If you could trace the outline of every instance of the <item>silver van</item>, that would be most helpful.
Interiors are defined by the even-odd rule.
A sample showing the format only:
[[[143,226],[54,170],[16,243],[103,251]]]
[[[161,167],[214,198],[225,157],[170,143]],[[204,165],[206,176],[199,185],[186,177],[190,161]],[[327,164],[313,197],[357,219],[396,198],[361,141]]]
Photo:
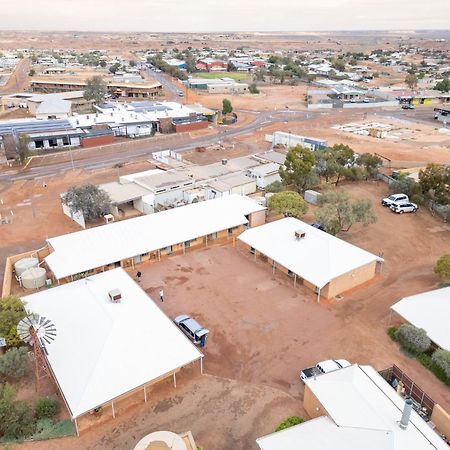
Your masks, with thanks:
[[[205,346],[209,330],[203,327],[194,319],[187,315],[179,315],[174,320],[175,324],[186,334],[194,344],[200,344],[201,348]]]

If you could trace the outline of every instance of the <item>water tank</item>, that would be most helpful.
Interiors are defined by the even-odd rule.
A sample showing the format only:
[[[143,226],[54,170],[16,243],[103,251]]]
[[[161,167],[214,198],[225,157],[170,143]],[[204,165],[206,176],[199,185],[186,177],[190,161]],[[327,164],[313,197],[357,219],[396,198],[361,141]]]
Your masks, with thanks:
[[[15,271],[17,275],[17,276],[21,276],[23,272],[30,268],[37,267],[39,263],[38,259],[34,257],[29,257],[18,260],[14,265]]]
[[[40,267],[33,267],[26,270],[22,273],[21,278],[22,286],[27,289],[36,289],[45,286],[47,277],[45,268]]]

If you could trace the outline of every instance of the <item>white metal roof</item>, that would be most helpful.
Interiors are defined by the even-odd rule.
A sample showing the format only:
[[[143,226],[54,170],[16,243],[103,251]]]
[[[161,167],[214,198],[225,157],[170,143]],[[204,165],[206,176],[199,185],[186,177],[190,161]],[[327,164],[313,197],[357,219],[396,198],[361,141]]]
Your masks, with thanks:
[[[247,223],[246,215],[266,209],[248,197],[236,195],[231,195],[216,199],[192,204],[149,215],[138,217],[48,239],[48,242],[55,251],[44,259],[57,279],[59,279],[139,255],[160,249],[223,230]]]
[[[412,412],[409,424],[406,430],[402,430],[399,425],[404,405],[404,401],[390,385],[370,366],[360,366],[356,364],[346,368],[305,380],[305,382],[330,417],[338,427],[353,428],[365,430],[377,430],[394,434],[389,446],[381,447],[379,449],[394,450],[447,450],[448,446],[428,425],[415,411]],[[372,434],[367,432],[367,441],[372,440]],[[334,448],[335,441],[329,442],[329,448]],[[309,448],[307,444],[302,441],[302,445]]]
[[[302,449],[309,450],[390,450],[394,449],[393,442],[393,433],[388,431],[372,430],[342,427],[338,427],[331,419],[326,416],[322,416],[308,421],[302,424],[260,438],[256,440],[261,450],[298,450]]]
[[[431,340],[444,349],[450,350],[450,335],[449,328],[450,306],[450,287],[447,287],[403,298],[402,300],[392,306],[391,309],[395,311],[410,323],[417,327],[422,328],[426,331]]]
[[[294,218],[284,218],[258,227],[247,230],[240,235],[238,239],[249,245],[320,289],[335,278],[381,258]],[[306,233],[304,238],[299,239],[295,238],[295,232],[300,230]]]
[[[72,417],[77,417],[127,392],[172,372],[202,357],[200,352],[132,279],[124,270],[119,268],[27,296],[22,298],[28,310],[43,316],[52,321],[56,328],[56,339],[45,347],[48,352],[47,359],[70,409]],[[107,293],[114,289],[119,289],[122,296],[120,303],[112,303]]]
[[[44,100],[39,106],[36,111],[36,114],[55,114],[62,113],[69,114],[71,109],[72,104],[70,101],[56,98],[54,99]]]

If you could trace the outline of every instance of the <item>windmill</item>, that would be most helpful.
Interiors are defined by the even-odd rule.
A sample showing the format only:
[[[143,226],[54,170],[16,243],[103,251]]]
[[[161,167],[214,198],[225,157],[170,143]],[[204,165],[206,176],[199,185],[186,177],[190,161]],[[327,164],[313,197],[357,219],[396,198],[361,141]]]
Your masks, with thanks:
[[[51,377],[51,374],[44,355],[48,354],[46,347],[46,345],[51,344],[54,340],[56,336],[56,328],[51,320],[37,314],[31,313],[19,322],[17,326],[17,333],[22,340],[33,347],[34,354],[36,391],[39,391],[40,380],[46,376]]]

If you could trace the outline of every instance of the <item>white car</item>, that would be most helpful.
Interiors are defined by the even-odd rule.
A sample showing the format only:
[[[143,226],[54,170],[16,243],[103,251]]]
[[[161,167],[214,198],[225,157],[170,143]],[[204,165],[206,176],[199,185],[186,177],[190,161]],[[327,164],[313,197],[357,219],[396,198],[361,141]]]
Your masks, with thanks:
[[[316,366],[308,368],[302,370],[300,374],[300,379],[304,381],[305,380],[314,376],[329,373],[342,368],[348,367],[352,364],[346,360],[342,359],[336,360],[327,360],[317,363]]]
[[[390,206],[391,210],[396,213],[401,214],[406,212],[409,213],[413,213],[417,211],[418,207],[418,205],[414,203],[410,202],[406,203],[395,203]]]
[[[382,199],[381,202],[382,206],[390,206],[393,204],[407,203],[409,202],[409,198],[406,194],[400,193],[398,194],[393,194],[388,197]]]

